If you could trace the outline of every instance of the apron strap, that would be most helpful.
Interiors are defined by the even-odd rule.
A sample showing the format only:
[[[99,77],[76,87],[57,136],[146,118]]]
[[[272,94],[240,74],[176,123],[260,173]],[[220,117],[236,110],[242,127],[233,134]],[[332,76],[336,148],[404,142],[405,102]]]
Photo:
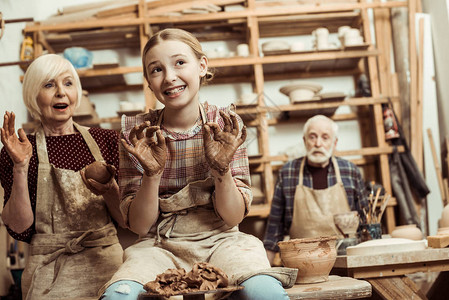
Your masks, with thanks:
[[[48,153],[46,143],[45,136],[42,125],[37,129],[35,133],[36,139],[36,143],[38,160],[39,164],[49,164]]]
[[[83,137],[96,161],[104,161],[100,149],[98,145],[95,141],[92,136],[88,131],[87,129],[80,125],[75,122],[74,123],[74,127],[80,132]]]
[[[303,172],[306,159],[306,157],[304,157],[301,163],[299,173],[299,179],[298,186],[303,186]]]
[[[99,147],[88,130],[78,124],[75,121],[73,124],[76,129],[80,132],[83,138],[87,144],[89,149],[94,157],[96,161],[104,161]],[[36,136],[37,154],[39,163],[45,164],[49,164],[48,153],[46,143],[45,136],[42,125],[37,129],[35,134]]]
[[[338,164],[336,160],[335,156],[332,156],[332,160],[333,164],[335,170],[337,183],[341,184],[342,182],[342,181],[339,169]]]

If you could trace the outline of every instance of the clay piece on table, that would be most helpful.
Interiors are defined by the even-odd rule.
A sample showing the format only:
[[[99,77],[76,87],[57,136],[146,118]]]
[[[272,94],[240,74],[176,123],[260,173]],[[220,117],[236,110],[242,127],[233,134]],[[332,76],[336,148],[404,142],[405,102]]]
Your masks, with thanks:
[[[166,297],[168,297],[185,293],[210,290],[214,290],[218,288],[223,288],[227,287],[229,282],[227,276],[220,268],[216,267],[211,264],[203,262],[195,264],[190,272],[186,273],[185,269],[169,269],[158,275],[155,280],[148,282],[144,285],[144,289],[150,294],[154,293]]]
[[[106,163],[98,161],[95,161],[86,167],[85,174],[86,179],[93,179],[98,182],[103,184],[107,183],[111,179],[112,175],[109,171]]]

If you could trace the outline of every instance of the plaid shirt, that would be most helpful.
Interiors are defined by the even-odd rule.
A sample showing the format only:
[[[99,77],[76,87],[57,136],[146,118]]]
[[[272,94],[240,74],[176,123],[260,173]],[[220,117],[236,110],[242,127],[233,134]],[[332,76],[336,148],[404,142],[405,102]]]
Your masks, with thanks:
[[[209,166],[205,157],[203,141],[203,123],[200,115],[194,127],[185,132],[175,132],[167,130],[162,124],[161,129],[166,139],[167,157],[159,188],[159,195],[163,198],[173,195],[192,182],[205,179],[211,175]],[[122,201],[120,207],[128,224],[128,217],[129,207],[140,187],[143,174],[143,168],[135,157],[129,153],[120,144],[120,162],[119,183]],[[250,179],[248,158],[245,143],[237,149],[230,164],[230,169],[236,185],[243,196],[247,213],[252,200],[252,195],[250,187]],[[129,143],[129,135],[132,128],[136,125],[149,120],[152,125],[156,125],[162,110],[150,110],[149,113],[128,117],[123,115],[121,136]],[[216,122],[222,130],[224,126],[223,120],[219,114],[219,109],[229,114],[233,107],[219,107],[203,103],[208,122]],[[237,115],[240,132],[243,126],[241,118]]]
[[[280,251],[276,243],[283,240],[285,235],[288,235],[292,221],[293,215],[294,196],[299,180],[299,172],[301,163],[304,157],[301,157],[288,162],[283,166],[279,173],[271,206],[271,211],[268,219],[264,241],[264,245],[266,249],[274,251]],[[346,193],[349,206],[353,210],[358,210],[361,215],[363,215],[362,208],[368,204],[366,197],[363,193],[364,185],[361,174],[357,166],[351,162],[341,158],[335,157],[339,168],[341,177]],[[329,162],[328,169],[328,186],[334,186],[337,182],[335,171],[333,164]],[[305,163],[303,184],[308,187],[312,187],[312,176]]]

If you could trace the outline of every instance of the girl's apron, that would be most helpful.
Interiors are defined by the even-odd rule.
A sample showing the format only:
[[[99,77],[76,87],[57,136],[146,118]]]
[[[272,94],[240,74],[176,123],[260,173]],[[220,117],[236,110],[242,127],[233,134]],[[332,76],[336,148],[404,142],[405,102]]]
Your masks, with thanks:
[[[119,280],[133,280],[144,284],[155,279],[157,275],[171,268],[184,268],[188,273],[195,262],[208,262],[221,269],[228,275],[230,284],[239,284],[250,277],[259,274],[268,274],[280,279],[284,286],[292,286],[296,278],[297,270],[286,268],[271,268],[261,241],[256,237],[240,232],[237,226],[229,228],[214,209],[214,181],[213,177],[189,183],[177,193],[167,198],[159,198],[160,217],[147,235],[125,250],[125,261],[119,270],[105,287]],[[201,115],[205,124],[205,114],[202,110]],[[222,297],[222,294],[215,294],[214,298]]]
[[[337,183],[334,185],[325,189],[315,189],[307,187],[303,185],[303,172],[306,158],[303,159],[300,167],[299,182],[296,188],[294,199],[293,216],[289,234],[291,239],[298,238],[318,237],[320,236],[335,235],[343,237],[334,224],[333,215],[338,213],[349,212],[350,210],[345,189],[340,174],[338,164],[333,156],[332,161],[336,174]]]
[[[112,222],[102,196],[95,195],[84,185],[79,171],[59,169],[49,163],[45,137],[42,126],[36,133],[36,145],[39,164],[38,169],[38,176],[35,220],[36,231],[30,244],[28,261],[22,277],[22,293],[24,299],[58,299],[82,297],[97,297],[99,289],[114,273],[122,263],[123,250],[118,240],[116,228]],[[82,135],[95,159],[99,161],[104,161],[100,151],[95,141],[87,130],[75,123],[75,127]]]

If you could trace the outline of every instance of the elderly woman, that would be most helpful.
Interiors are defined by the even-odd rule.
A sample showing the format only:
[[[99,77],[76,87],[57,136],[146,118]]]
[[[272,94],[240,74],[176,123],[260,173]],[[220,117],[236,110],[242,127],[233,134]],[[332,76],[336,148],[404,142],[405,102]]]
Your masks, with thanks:
[[[82,92],[79,77],[70,62],[58,55],[50,54],[38,57],[29,67],[24,77],[23,86],[24,103],[32,116],[41,122],[34,134],[26,135],[21,127],[15,134],[15,115],[11,112],[5,112],[1,140],[4,146],[0,155],[0,181],[5,191],[2,218],[13,238],[31,243],[30,253],[22,278],[22,293],[24,299],[60,299],[96,296],[99,288],[112,276],[122,262],[123,249],[119,243],[113,219],[120,225],[124,224],[119,208],[119,191],[115,176],[119,161],[118,154],[118,134],[112,130],[82,127],[73,121],[73,114],[80,103]]]

